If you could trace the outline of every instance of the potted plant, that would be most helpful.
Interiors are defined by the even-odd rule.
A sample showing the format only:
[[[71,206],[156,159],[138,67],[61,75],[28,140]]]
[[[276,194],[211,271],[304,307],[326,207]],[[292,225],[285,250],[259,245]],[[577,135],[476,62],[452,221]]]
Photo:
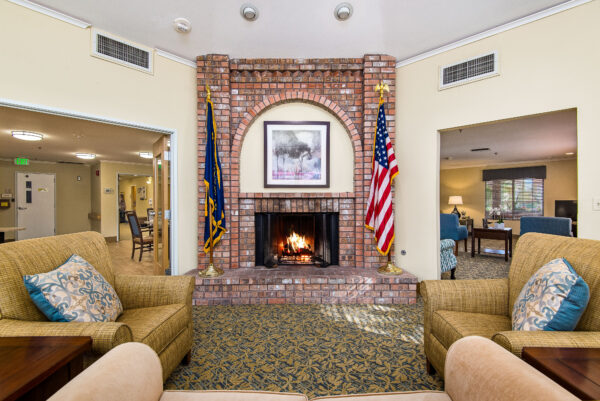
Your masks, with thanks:
[[[493,208],[490,213],[490,217],[496,221],[494,224],[494,228],[500,229],[504,229],[504,222],[501,208],[499,207],[497,208]]]

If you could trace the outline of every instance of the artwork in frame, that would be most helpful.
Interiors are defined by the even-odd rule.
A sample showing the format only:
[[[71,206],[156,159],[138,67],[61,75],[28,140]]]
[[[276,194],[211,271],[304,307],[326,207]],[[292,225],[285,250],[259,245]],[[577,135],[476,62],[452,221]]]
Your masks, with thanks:
[[[264,121],[264,188],[329,188],[329,171],[330,123],[317,121]]]

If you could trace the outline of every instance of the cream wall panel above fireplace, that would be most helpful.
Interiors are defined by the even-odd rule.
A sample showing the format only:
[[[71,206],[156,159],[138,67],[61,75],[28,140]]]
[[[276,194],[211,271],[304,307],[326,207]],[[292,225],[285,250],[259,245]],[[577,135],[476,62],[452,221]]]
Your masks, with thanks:
[[[334,115],[317,106],[300,102],[295,102],[273,107],[259,116],[248,129],[243,141],[240,158],[240,192],[284,192],[293,193],[308,192],[313,193],[332,192],[336,193],[343,192],[353,192],[354,164],[354,152],[350,138],[343,125],[338,121]],[[330,121],[330,188],[264,188],[264,121]]]

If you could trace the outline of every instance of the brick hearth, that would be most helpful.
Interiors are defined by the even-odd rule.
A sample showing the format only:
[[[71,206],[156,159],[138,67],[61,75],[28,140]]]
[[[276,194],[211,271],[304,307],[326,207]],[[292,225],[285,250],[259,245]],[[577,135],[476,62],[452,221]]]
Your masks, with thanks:
[[[276,269],[253,268],[228,269],[222,277],[211,279],[196,277],[196,285],[193,298],[194,305],[276,304],[350,304],[354,303],[365,304],[411,304],[416,302],[416,277],[407,273],[397,276],[387,276],[377,273],[375,269],[359,269],[351,267],[331,267],[323,269],[311,266],[282,266]]]

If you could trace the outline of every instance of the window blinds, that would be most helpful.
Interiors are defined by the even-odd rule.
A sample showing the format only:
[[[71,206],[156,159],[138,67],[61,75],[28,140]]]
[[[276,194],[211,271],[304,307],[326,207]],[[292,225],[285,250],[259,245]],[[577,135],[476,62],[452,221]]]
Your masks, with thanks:
[[[501,179],[487,180],[485,184],[485,212],[486,218],[489,218],[493,209],[501,209],[503,218],[513,219],[517,219],[523,216],[543,216],[544,182],[543,178],[523,178],[519,179]]]

